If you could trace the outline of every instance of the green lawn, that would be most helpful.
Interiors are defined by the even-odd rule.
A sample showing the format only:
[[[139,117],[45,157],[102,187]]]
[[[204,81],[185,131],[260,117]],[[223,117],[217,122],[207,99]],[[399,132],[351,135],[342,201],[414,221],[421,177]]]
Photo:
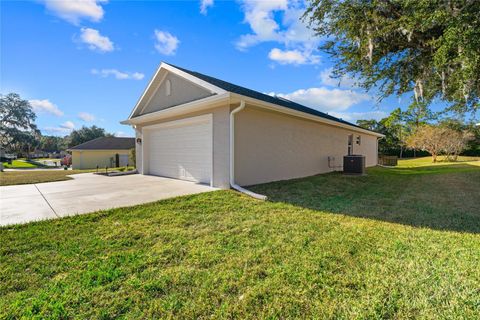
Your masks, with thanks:
[[[97,169],[73,170],[56,170],[47,169],[43,170],[30,171],[28,170],[20,171],[16,171],[0,172],[0,186],[27,184],[49,182],[69,180],[73,178],[68,176],[71,175],[80,173],[95,172]],[[118,171],[133,170],[134,167],[123,167],[119,168],[110,168],[109,171]]]
[[[27,184],[47,182],[62,181],[71,179],[73,178],[66,176],[69,175],[95,171],[93,170],[56,170],[47,169],[43,170],[30,171],[28,170],[20,171],[16,171],[0,172],[0,186],[14,185]]]
[[[4,168],[21,169],[27,169],[36,168],[39,166],[33,163],[30,163],[26,161],[22,160],[12,160],[12,164],[11,165],[6,162],[3,163],[4,167]]]
[[[262,202],[231,191],[221,191],[177,198],[134,207],[104,211],[92,214],[0,229],[0,318],[132,318],[233,318],[284,319],[291,318],[374,319],[477,319],[480,309],[480,162],[420,166],[411,160],[394,169],[372,168],[365,177],[346,177],[336,173],[251,188],[270,196],[270,201]]]

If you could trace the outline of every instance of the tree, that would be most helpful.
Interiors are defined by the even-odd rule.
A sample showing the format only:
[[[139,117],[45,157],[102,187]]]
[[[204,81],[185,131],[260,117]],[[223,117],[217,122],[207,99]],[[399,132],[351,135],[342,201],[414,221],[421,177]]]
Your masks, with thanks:
[[[11,152],[20,152],[24,151],[28,152],[36,146],[39,136],[41,135],[35,124],[36,116],[31,106],[27,100],[23,100],[17,93],[10,93],[6,95],[0,95],[0,143],[2,147]]]
[[[470,112],[475,113],[480,107],[480,18],[480,1],[467,0],[463,1],[396,1],[374,0],[312,0],[304,16],[317,35],[326,39],[320,47],[336,61],[334,75],[338,77],[348,74],[352,74],[358,77],[358,84],[367,89],[377,88],[379,99],[395,94],[413,93],[414,101],[428,105],[436,98],[441,98],[449,104],[446,110],[451,110],[461,113]]]
[[[468,141],[472,139],[473,135],[467,131],[460,132],[449,128],[440,126],[425,125],[418,128],[407,140],[407,146],[411,148],[415,148],[429,152],[432,156],[432,161],[437,162],[437,156],[441,154],[446,154],[448,160],[456,160],[458,155],[466,148]]]
[[[444,147],[444,151],[447,157],[447,160],[452,161],[456,161],[460,153],[467,148],[468,142],[474,139],[474,135],[470,132],[466,131],[457,131],[452,129],[448,129],[447,133],[445,136]]]
[[[53,136],[41,136],[40,141],[39,148],[44,151],[49,152],[59,152],[66,149],[66,145],[65,140],[63,137]]]
[[[434,115],[430,110],[425,102],[421,101],[414,101],[407,109],[406,111],[402,112],[402,117],[406,127],[407,133],[408,134],[415,132],[421,125],[426,125],[430,121],[434,119]],[[414,157],[416,157],[416,149],[413,149]]]
[[[406,142],[405,143],[406,135],[406,127],[404,121],[404,115],[400,108],[396,108],[391,112],[389,116],[381,120],[381,124],[387,129],[389,134],[385,139],[390,139],[389,143],[395,145],[395,144],[400,148],[399,157],[402,158],[403,156],[403,152]]]
[[[424,150],[430,153],[432,157],[432,162],[437,162],[437,156],[444,150],[445,144],[444,142],[447,129],[445,128],[430,126],[422,126],[414,133],[407,139],[407,147]]]
[[[454,119],[451,118],[447,119],[443,119],[439,122],[439,126],[447,128],[456,131],[461,138],[460,146],[462,147],[462,150],[454,152],[456,151],[450,152],[455,160],[457,156],[461,152],[464,154],[469,155],[476,156],[480,155],[480,126],[478,126],[473,122],[469,123],[465,123],[460,119]]]
[[[356,124],[361,127],[365,129],[381,133],[379,129],[380,125],[377,120],[372,119],[370,120],[357,120]]]
[[[106,132],[105,129],[98,127],[94,125],[91,127],[87,127],[83,126],[82,128],[77,130],[73,130],[67,138],[67,143],[68,147],[72,147],[94,139],[101,137],[110,136],[114,136]]]

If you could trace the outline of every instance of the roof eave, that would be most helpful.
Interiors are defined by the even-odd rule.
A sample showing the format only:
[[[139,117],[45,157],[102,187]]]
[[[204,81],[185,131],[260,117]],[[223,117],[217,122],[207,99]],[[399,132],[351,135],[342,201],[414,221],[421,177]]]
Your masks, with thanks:
[[[220,106],[221,104],[229,101],[231,93],[230,92],[226,92],[219,95],[215,95],[183,104],[158,111],[127,119],[120,122],[121,124],[128,125],[135,125],[166,118],[180,115],[191,112],[199,111],[211,108],[216,106]]]

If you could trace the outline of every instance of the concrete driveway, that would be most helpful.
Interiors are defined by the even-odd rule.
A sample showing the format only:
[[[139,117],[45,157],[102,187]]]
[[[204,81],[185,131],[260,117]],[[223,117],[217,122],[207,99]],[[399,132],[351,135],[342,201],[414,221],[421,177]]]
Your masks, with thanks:
[[[91,212],[99,210],[140,204],[178,196],[212,191],[217,189],[204,185],[178,180],[154,176],[147,176],[138,174],[113,177],[109,177],[87,173],[72,175],[73,180],[35,184],[0,187],[0,225],[5,225],[30,222],[37,220],[50,219]]]

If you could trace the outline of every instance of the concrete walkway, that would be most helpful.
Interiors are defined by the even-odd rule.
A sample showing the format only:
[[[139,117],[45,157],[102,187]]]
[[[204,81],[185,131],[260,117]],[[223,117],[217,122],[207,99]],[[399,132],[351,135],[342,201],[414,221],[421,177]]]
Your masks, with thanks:
[[[29,222],[37,220],[50,219],[91,212],[105,209],[135,205],[183,195],[212,191],[217,189],[204,185],[178,180],[154,176],[146,176],[137,174],[124,176],[110,177],[86,173],[73,175],[74,180],[35,184],[0,187],[0,226]]]

